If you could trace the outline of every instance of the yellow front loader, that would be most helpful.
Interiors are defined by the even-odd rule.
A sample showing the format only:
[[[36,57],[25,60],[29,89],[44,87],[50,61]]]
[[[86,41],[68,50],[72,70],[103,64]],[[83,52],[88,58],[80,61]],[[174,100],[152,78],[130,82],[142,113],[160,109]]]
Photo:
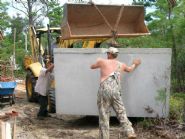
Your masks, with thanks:
[[[81,48],[96,48],[100,47],[101,43],[111,38],[115,39],[121,37],[134,37],[146,35],[150,34],[144,22],[144,6],[135,6],[113,5],[97,5],[93,4],[65,4],[62,23],[60,28],[50,28],[48,25],[48,28],[39,29],[35,30],[31,25],[30,29],[30,33],[31,47],[32,55],[25,57],[25,67],[27,71],[26,82],[26,87],[27,97],[29,101],[37,101],[37,95],[34,91],[34,87],[37,79],[39,75],[40,69],[43,67],[42,62],[44,51],[41,44],[41,35],[48,32],[48,42],[47,55],[51,55],[51,50],[50,37],[53,32],[59,32],[61,36],[60,41],[58,47],[61,48],[73,48],[75,43],[81,42]],[[49,111],[54,112],[55,106],[54,84],[51,93],[49,93]]]

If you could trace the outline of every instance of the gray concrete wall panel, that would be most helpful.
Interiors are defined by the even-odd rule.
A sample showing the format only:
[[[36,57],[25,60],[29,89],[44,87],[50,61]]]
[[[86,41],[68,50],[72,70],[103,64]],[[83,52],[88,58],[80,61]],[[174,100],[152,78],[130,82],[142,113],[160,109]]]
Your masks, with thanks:
[[[171,49],[165,48],[120,48],[119,51],[120,51],[118,59],[128,65],[131,65],[134,58],[139,58],[142,60],[142,64],[135,70],[131,73],[124,73],[122,77],[122,96],[124,104],[126,108],[127,114],[130,117],[155,117],[157,116],[164,117],[168,116],[169,110],[170,81],[171,65]],[[96,102],[97,98],[97,93],[99,85],[99,70],[91,70],[90,65],[94,63],[98,57],[106,58],[106,49],[95,48],[91,49],[73,48],[58,48],[54,50],[54,54],[55,66],[54,71],[56,83],[56,110],[58,114],[88,115],[98,115],[97,104]]]

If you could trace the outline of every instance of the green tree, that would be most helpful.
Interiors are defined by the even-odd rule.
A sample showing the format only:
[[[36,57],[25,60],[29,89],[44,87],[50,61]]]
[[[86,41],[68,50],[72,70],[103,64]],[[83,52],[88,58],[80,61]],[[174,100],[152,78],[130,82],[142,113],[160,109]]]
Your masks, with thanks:
[[[9,21],[10,17],[8,16],[7,9],[8,3],[4,3],[0,1],[0,29],[1,31],[5,31],[9,26]]]
[[[17,15],[12,17],[10,21],[11,21],[11,26],[10,24],[11,30],[11,35],[13,39],[14,31],[15,27],[16,29],[16,40],[18,41],[22,41],[23,37],[22,39],[23,33],[22,32],[24,31],[25,25],[27,22],[28,21],[24,18],[19,15],[21,14],[17,14]]]
[[[131,4],[136,5],[144,5],[145,9],[145,20],[147,21],[151,21],[152,19],[151,15],[150,14],[146,14],[146,8],[150,7],[148,8],[150,8],[155,5],[156,0],[133,0],[133,3]]]
[[[171,40],[173,52],[173,70],[172,70],[174,74],[173,73],[172,79],[175,80],[177,85],[176,88],[177,91],[183,91],[185,92],[185,54],[185,40],[184,42],[185,35],[184,37],[185,31],[185,9],[184,11],[185,5],[185,0],[182,0],[178,2],[176,7],[171,6],[169,9],[169,16],[171,28],[170,28],[172,33],[171,36],[172,39]]]
[[[149,25],[151,31],[153,32],[154,36],[158,38],[160,42],[161,41],[166,42],[166,46],[163,47],[168,47],[172,48],[172,77],[174,84],[178,85],[176,91],[182,90],[183,86],[184,79],[182,79],[182,74],[184,74],[180,63],[184,63],[182,61],[183,58],[182,53],[184,53],[184,36],[183,34],[185,30],[184,29],[184,25],[183,25],[185,21],[184,14],[184,4],[185,0],[180,1],[182,2],[177,3],[177,6],[174,7],[170,2],[166,1],[157,1],[155,5],[156,6],[156,10],[153,14],[152,12],[153,20]]]
[[[60,4],[58,0],[53,0],[49,2],[48,2],[47,6],[48,4],[48,13],[47,17],[49,18],[50,24],[49,22],[50,26],[56,27],[59,27],[61,23],[62,18],[63,8],[64,7],[60,6]]]
[[[22,34],[25,24],[26,23],[27,23],[26,19],[25,19],[18,14],[15,16],[14,16],[11,18],[9,20],[10,23],[8,27],[11,29],[10,32],[6,33],[6,34],[3,41],[1,41],[0,48],[0,59],[2,60],[9,61],[11,56],[13,55],[14,49],[14,29],[16,29],[16,32],[15,37],[16,35],[15,45],[16,63],[19,64],[20,67],[22,67],[23,61],[22,62],[25,52],[23,45],[24,47],[24,39],[23,32]]]
[[[175,7],[173,8],[172,17],[173,15],[172,24],[176,25],[174,27],[174,32],[177,37],[176,36],[177,44],[182,46],[184,47],[183,43],[184,45],[185,43],[185,35],[182,34],[185,34],[185,0],[181,0],[178,4],[177,7]]]
[[[20,12],[22,12],[28,20],[29,25],[33,25],[40,24],[43,19],[46,15],[47,12],[45,11],[47,10],[46,6],[47,0],[12,0],[12,7]]]

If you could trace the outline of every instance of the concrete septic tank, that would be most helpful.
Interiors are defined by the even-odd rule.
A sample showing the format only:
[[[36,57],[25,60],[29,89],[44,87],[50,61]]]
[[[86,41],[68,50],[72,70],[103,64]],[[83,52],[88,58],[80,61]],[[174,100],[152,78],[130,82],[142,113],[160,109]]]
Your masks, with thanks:
[[[169,112],[170,81],[171,67],[171,49],[167,48],[119,48],[119,54],[118,59],[128,65],[132,64],[133,59],[137,58],[141,59],[142,63],[137,69],[130,73],[124,73],[122,77],[122,97],[127,113],[128,117],[167,117]],[[56,48],[54,51],[54,56],[55,66],[54,70],[56,86],[56,112],[59,114],[86,115],[98,115],[97,102],[97,94],[100,82],[99,77],[99,70],[94,70],[90,69],[90,65],[96,62],[97,57],[101,57],[106,58],[106,49],[96,48],[85,49],[79,48]],[[113,111],[111,115],[115,115]]]

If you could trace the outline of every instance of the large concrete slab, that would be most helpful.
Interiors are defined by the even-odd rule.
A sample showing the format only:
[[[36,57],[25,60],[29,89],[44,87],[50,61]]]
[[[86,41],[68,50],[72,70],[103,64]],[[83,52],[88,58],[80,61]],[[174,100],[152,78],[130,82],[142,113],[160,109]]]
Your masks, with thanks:
[[[155,117],[157,116],[164,117],[168,116],[169,110],[170,81],[171,65],[171,49],[165,48],[158,48],[154,49],[150,48],[120,48],[119,51],[120,51],[118,59],[128,65],[131,65],[134,58],[141,58],[142,63],[136,70],[131,73],[124,73],[122,77],[122,96],[124,104],[126,108],[127,114],[130,117]],[[98,57],[102,57],[106,58],[105,49],[95,48],[91,49],[73,48],[56,48],[54,51],[55,68],[54,70],[55,74],[56,86],[56,112],[59,114],[88,115],[98,115],[97,104],[96,102],[97,98],[97,93],[99,86],[99,70],[91,70],[90,65],[94,63]]]

